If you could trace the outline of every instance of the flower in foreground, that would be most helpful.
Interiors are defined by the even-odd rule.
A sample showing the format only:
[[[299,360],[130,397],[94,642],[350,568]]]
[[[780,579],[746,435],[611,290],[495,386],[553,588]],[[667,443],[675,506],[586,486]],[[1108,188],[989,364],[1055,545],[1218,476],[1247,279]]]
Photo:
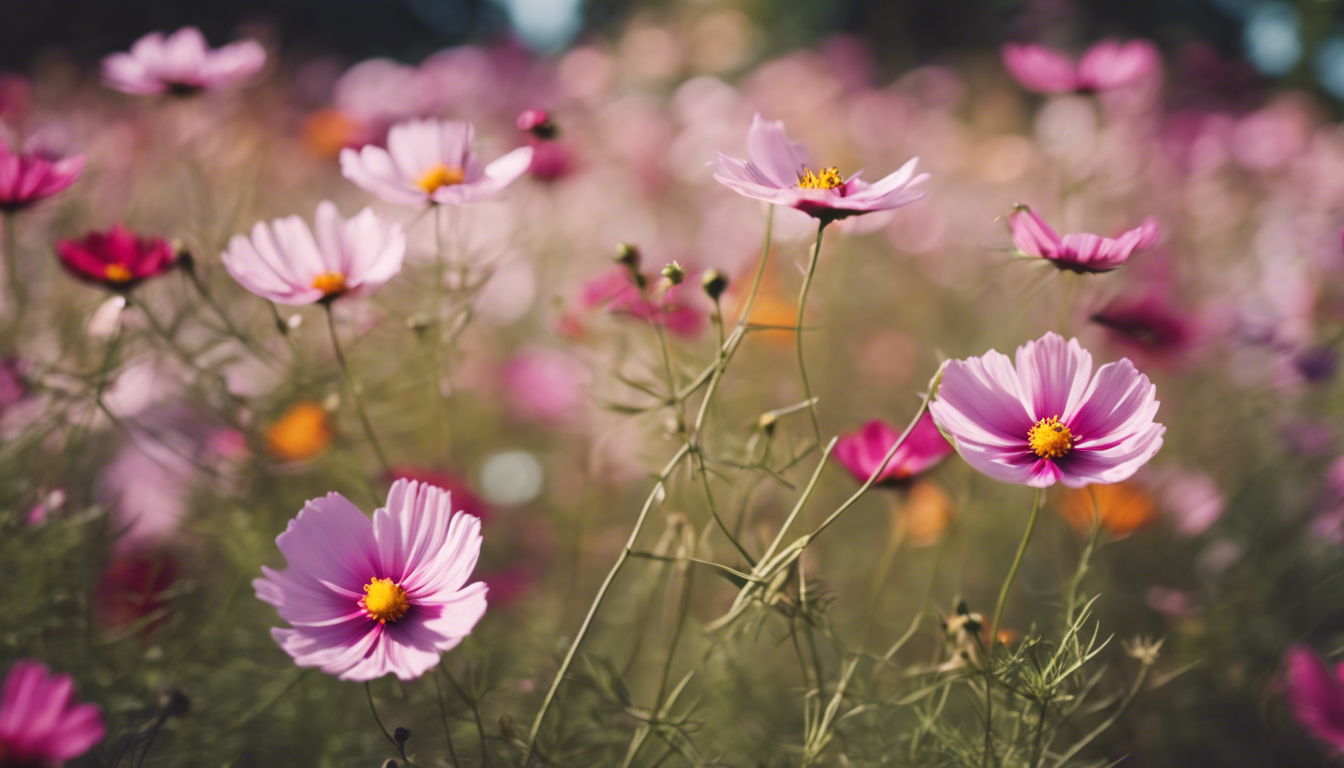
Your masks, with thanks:
[[[455,647],[469,634],[486,610],[486,586],[483,582],[466,583],[477,562],[481,544],[479,519],[462,512],[453,513],[451,494],[438,488],[400,479],[390,489],[386,506],[375,511],[372,521],[340,494],[332,493],[309,502],[276,541],[290,566],[282,572],[263,567],[263,576],[253,582],[258,598],[275,606],[290,628],[273,628],[272,636],[300,667],[316,667],[343,680],[366,681],[391,673],[404,680],[416,679],[437,664],[441,653]]]
[[[1092,356],[1074,340],[1067,341],[1052,332],[1017,349],[1016,363],[997,351],[947,364],[930,410],[938,425],[972,467],[996,480],[1044,488],[1059,482],[1074,489],[1093,483],[1115,483],[1129,478],[1157,452],[1162,444],[1165,427],[1153,421],[1159,405],[1153,384],[1126,359],[1104,365],[1092,375]]]
[[[293,216],[255,224],[250,238],[239,234],[233,237],[222,257],[224,265],[232,277],[254,294],[281,304],[299,305],[332,300],[344,296],[362,296],[383,284],[400,271],[406,247],[405,237],[399,223],[385,224],[368,208],[348,220],[342,219],[334,203],[325,201],[318,205],[312,230],[300,217]]]
[[[1285,656],[1287,698],[1294,716],[1302,726],[1314,736],[1324,742],[1337,754],[1344,754],[1344,664],[1331,668],[1311,649],[1299,645],[1289,649]]]
[[[105,727],[99,707],[91,704],[80,704],[73,700],[74,686],[69,675],[52,675],[46,666],[34,660],[20,660],[11,667],[0,692],[0,766],[42,766],[70,760],[84,754],[104,737]]]
[[[932,417],[926,412],[921,417],[904,442],[877,476],[876,482],[882,484],[897,484],[932,468],[953,452],[953,448],[942,435]],[[877,472],[885,456],[899,438],[900,433],[878,420],[870,420],[859,430],[840,436],[834,450],[835,458],[860,482],[865,482]]]
[[[1089,92],[1109,90],[1132,84],[1158,69],[1161,63],[1160,54],[1150,42],[1139,40],[1122,43],[1115,40],[1104,40],[1092,47],[1076,65],[1069,56],[1061,52],[1034,44],[1006,44],[1002,50],[1003,61],[1010,74],[1027,89],[1043,93]]]
[[[483,166],[473,149],[474,129],[470,124],[461,121],[425,119],[396,124],[388,132],[386,149],[370,145],[359,150],[345,149],[339,154],[342,174],[357,185],[388,203],[415,206],[430,204],[461,204],[492,197],[525,173],[531,165],[533,152],[532,147],[520,147]]]
[[[4,141],[0,141],[0,211],[11,212],[21,210],[65,190],[78,178],[85,165],[84,157],[77,155],[55,159],[40,153],[28,152],[14,153]]]
[[[846,181],[836,167],[824,167],[814,171],[805,165],[801,148],[789,141],[781,121],[766,121],[757,114],[748,133],[747,146],[749,159],[744,161],[719,153],[715,179],[742,195],[775,204],[790,206],[826,222],[866,213],[896,208],[923,198],[913,188],[928,178],[928,174],[914,175],[917,158],[911,160],[897,171],[872,184],[862,181],[856,173]]]
[[[63,267],[77,279],[118,290],[126,290],[145,280],[167,272],[177,261],[177,251],[165,240],[158,237],[141,237],[117,223],[107,232],[90,232],[82,238],[61,240],[56,243],[55,249]]]
[[[209,48],[201,32],[196,27],[186,27],[166,36],[161,32],[153,32],[139,39],[128,52],[114,53],[105,58],[103,64],[103,79],[108,86],[128,94],[143,95],[166,93],[177,95],[189,95],[200,91],[232,86],[255,74],[265,63],[265,51],[257,41],[243,40],[213,50]]]
[[[1089,233],[1076,233],[1060,236],[1027,206],[1019,205],[1009,218],[1009,226],[1014,243],[1024,256],[1046,259],[1059,269],[1082,273],[1111,271],[1123,265],[1135,252],[1155,245],[1161,231],[1155,220],[1149,217],[1138,226],[1112,239]]]

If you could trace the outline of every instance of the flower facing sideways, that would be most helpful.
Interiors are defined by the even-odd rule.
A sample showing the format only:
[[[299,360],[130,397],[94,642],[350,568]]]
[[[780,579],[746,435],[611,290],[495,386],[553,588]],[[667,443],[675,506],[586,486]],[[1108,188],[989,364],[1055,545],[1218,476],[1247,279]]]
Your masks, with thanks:
[[[153,32],[139,39],[128,52],[110,54],[103,62],[103,79],[110,87],[129,94],[144,95],[163,93],[185,95],[234,85],[255,74],[265,63],[265,51],[258,42],[250,40],[239,41],[213,50],[209,48],[201,32],[193,27],[186,27],[166,36],[161,32]]]
[[[1033,44],[1006,44],[1001,51],[1006,69],[1017,81],[1029,90],[1045,93],[1092,92],[1109,90],[1132,84],[1160,68],[1160,54],[1150,42],[1139,40],[1122,43],[1115,40],[1104,40],[1091,48],[1076,65],[1065,53]]]
[[[106,732],[100,708],[91,704],[80,704],[73,700],[74,684],[68,675],[52,675],[46,666],[36,661],[20,660],[11,667],[0,692],[0,766],[41,766],[59,763],[81,756],[101,740]]]
[[[63,267],[78,279],[117,290],[126,290],[145,280],[167,272],[177,263],[177,253],[167,241],[157,237],[141,237],[117,223],[107,232],[91,232],[77,240],[60,240],[54,247]]]
[[[882,468],[882,460],[901,435],[879,420],[868,421],[861,429],[841,436],[834,449],[835,458],[860,482],[865,482],[881,468],[877,483],[894,484],[909,479],[932,468],[953,452],[953,448],[939,431],[932,417],[925,412],[886,466]]]
[[[1061,237],[1027,206],[1019,205],[1009,219],[1009,226],[1014,243],[1024,256],[1046,259],[1059,269],[1082,273],[1111,271],[1121,266],[1137,251],[1153,247],[1160,235],[1160,228],[1152,217],[1147,218],[1139,226],[1111,239],[1088,233],[1067,234]]]
[[[476,564],[481,544],[479,519],[462,512],[453,513],[451,494],[438,488],[400,479],[390,489],[386,506],[375,511],[372,521],[345,498],[335,493],[310,501],[276,540],[290,567],[280,571],[263,567],[263,576],[253,582],[258,598],[275,606],[290,628],[273,628],[272,636],[300,667],[316,667],[343,680],[366,681],[391,673],[404,680],[416,679],[437,664],[441,653],[455,647],[469,634],[486,610],[486,586],[480,582],[466,584]]]
[[[4,141],[0,139],[0,211],[11,212],[21,210],[65,190],[78,178],[85,165],[84,157],[76,155],[56,160],[37,152],[14,153]]]
[[[1336,754],[1344,754],[1344,664],[1331,668],[1312,650],[1304,646],[1291,647],[1285,657],[1286,694],[1293,715],[1302,726],[1315,737],[1323,742]]]
[[[952,440],[959,453],[973,468],[999,481],[1045,488],[1057,482],[1076,489],[1092,483],[1115,483],[1129,478],[1154,455],[1162,445],[1165,427],[1153,421],[1159,405],[1153,385],[1126,359],[1104,365],[1093,376],[1091,355],[1074,340],[1066,341],[1055,333],[1048,334],[1017,349],[1016,363],[997,351],[947,364],[930,410],[940,429]]]

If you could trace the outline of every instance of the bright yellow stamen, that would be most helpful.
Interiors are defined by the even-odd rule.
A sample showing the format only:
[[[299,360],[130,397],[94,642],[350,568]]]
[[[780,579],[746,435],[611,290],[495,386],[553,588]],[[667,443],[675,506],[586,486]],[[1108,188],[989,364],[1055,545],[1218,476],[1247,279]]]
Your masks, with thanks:
[[[823,168],[818,174],[805,167],[798,181],[798,188],[807,189],[833,189],[841,186],[845,183],[836,166]]]
[[[406,591],[390,579],[373,578],[369,583],[363,587],[364,595],[359,602],[368,617],[384,624],[397,621],[407,613],[409,606]]]
[[[415,184],[429,194],[431,194],[441,187],[450,186],[461,184],[465,181],[465,171],[460,168],[449,168],[441,164],[433,167],[424,173]]]
[[[132,272],[125,266],[118,264],[110,264],[105,266],[104,271],[104,277],[108,282],[117,283],[124,283],[130,281],[133,276]]]
[[[344,274],[340,272],[330,272],[320,274],[313,280],[312,287],[321,291],[326,296],[332,296],[340,293],[344,291],[346,286],[346,279]]]
[[[1055,416],[1038,421],[1028,432],[1028,441],[1031,448],[1039,457],[1057,459],[1067,454],[1073,447],[1073,435],[1069,428],[1065,425]]]

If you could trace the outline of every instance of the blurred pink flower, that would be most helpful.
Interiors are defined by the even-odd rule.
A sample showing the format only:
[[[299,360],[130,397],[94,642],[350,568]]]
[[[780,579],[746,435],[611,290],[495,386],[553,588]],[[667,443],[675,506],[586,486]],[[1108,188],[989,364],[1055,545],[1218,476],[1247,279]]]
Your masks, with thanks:
[[[1009,225],[1014,243],[1025,256],[1044,258],[1060,269],[1081,273],[1111,271],[1124,264],[1135,251],[1148,248],[1157,243],[1160,230],[1155,220],[1149,216],[1139,226],[1113,239],[1087,233],[1067,234],[1061,237],[1027,206],[1020,204],[1009,218]]]
[[[0,416],[27,397],[29,393],[29,387],[24,364],[16,357],[0,358]]]
[[[107,232],[90,232],[82,238],[59,240],[54,247],[63,267],[78,279],[117,290],[127,290],[145,280],[167,272],[176,264],[177,254],[172,246],[162,238],[149,236],[142,237],[117,223]]]
[[[951,437],[959,453],[973,468],[1003,482],[1046,487],[1058,482],[1075,489],[1093,483],[1115,483],[1129,478],[1155,454],[1162,445],[1165,427],[1153,421],[1159,405],[1153,385],[1126,359],[1104,365],[1092,376],[1092,356],[1073,339],[1067,342],[1054,332],[1018,348],[1015,367],[1007,356],[991,350],[983,356],[948,362],[930,410],[942,431]]]
[[[472,148],[474,129],[470,124],[457,121],[427,119],[410,121],[393,126],[388,133],[387,149],[375,146],[342,150],[340,157],[341,169],[346,178],[388,203],[416,206],[430,204],[463,204],[494,196],[526,172],[532,162],[533,148],[520,147],[483,167]]]
[[[450,493],[411,481],[397,480],[390,489],[386,507],[376,510],[372,521],[338,493],[310,501],[276,541],[290,566],[281,572],[263,566],[263,576],[253,582],[258,598],[275,606],[292,628],[274,628],[271,634],[300,667],[317,667],[344,680],[367,681],[392,673],[404,681],[418,677],[439,663],[440,654],[455,647],[468,635],[486,611],[486,584],[465,584],[477,562],[481,543],[479,519],[461,512],[453,513]]]
[[[1306,730],[1329,746],[1330,750],[1337,754],[1344,753],[1344,664],[1331,668],[1309,647],[1298,645],[1289,649],[1285,655],[1285,678],[1287,699],[1293,715]]]
[[[1170,361],[1178,359],[1191,350],[1196,341],[1197,329],[1196,321],[1158,290],[1136,298],[1119,297],[1089,318],[1107,330],[1109,339],[1117,345],[1154,360]]]
[[[1159,482],[1159,495],[1167,512],[1173,519],[1175,528],[1181,533],[1188,536],[1197,536],[1208,530],[1222,515],[1225,505],[1225,498],[1212,477],[1203,473],[1179,469],[1173,469],[1166,472]]]
[[[545,140],[553,139],[558,133],[556,125],[547,111],[538,109],[529,109],[521,113],[516,120],[516,127],[520,130],[533,134],[537,138]]]
[[[585,403],[589,371],[575,358],[557,350],[537,348],[523,351],[505,363],[500,373],[503,394],[511,409],[527,418],[546,423],[557,424],[571,420]]]
[[[747,139],[749,161],[744,161],[719,153],[715,179],[742,195],[774,204],[790,206],[826,222],[860,214],[896,208],[921,199],[924,195],[911,190],[928,178],[928,174],[913,175],[917,158],[910,160],[899,170],[872,184],[865,183],[855,175],[845,181],[835,167],[821,168],[815,173],[803,164],[801,148],[789,141],[781,121],[765,122],[758,113],[754,118]]]
[[[94,591],[93,607],[94,617],[101,626],[108,629],[120,629],[161,612],[168,605],[163,593],[178,581],[179,570],[176,560],[164,552],[137,551],[117,553],[100,576]],[[167,614],[157,616],[140,628],[142,636],[147,635],[167,619]]]
[[[953,448],[941,434],[932,416],[926,412],[878,476],[877,483],[895,484],[913,477],[932,468],[953,452]],[[870,420],[859,430],[840,436],[834,450],[835,458],[860,482],[865,482],[877,472],[883,459],[901,434],[879,420]]]
[[[707,321],[706,313],[689,300],[685,291],[695,281],[690,279],[678,286],[672,286],[657,296],[652,296],[633,284],[626,269],[618,267],[586,283],[583,288],[582,299],[584,305],[589,308],[604,307],[613,314],[624,315],[651,322],[660,322],[673,334],[683,337],[694,337],[704,329]],[[648,285],[656,282],[651,278],[645,278]]]
[[[495,606],[505,606],[519,601],[529,593],[537,580],[536,574],[527,567],[514,565],[494,570],[482,575],[482,579],[487,586],[491,597],[491,604]]]
[[[4,141],[0,139],[0,211],[12,212],[23,209],[65,190],[78,178],[85,165],[84,157],[77,155],[57,159],[35,152],[14,153]]]
[[[33,526],[40,526],[46,524],[64,506],[66,499],[66,492],[62,489],[58,488],[43,494],[37,503],[30,508],[25,520],[26,524]]]
[[[529,143],[533,150],[531,161],[527,171],[530,176],[541,181],[556,181],[570,174],[574,166],[573,154],[569,147],[558,141],[534,140]]]
[[[0,694],[0,764],[8,766],[36,766],[61,763],[81,756],[103,739],[106,730],[100,708],[91,704],[80,704],[73,699],[74,685],[69,675],[55,675],[42,663],[32,660],[19,660],[10,668]]]
[[[1002,48],[1002,56],[1006,68],[1017,81],[1029,90],[1045,93],[1088,92],[1110,90],[1131,84],[1158,70],[1161,64],[1160,54],[1150,42],[1137,40],[1124,43],[1108,39],[1098,43],[1085,53],[1077,65],[1064,53],[1038,45],[1009,43]]]
[[[201,32],[196,27],[186,27],[166,36],[161,32],[153,32],[139,39],[128,52],[110,54],[103,62],[103,79],[109,87],[129,94],[142,95],[165,93],[187,95],[200,91],[232,86],[255,74],[264,66],[266,55],[261,45],[253,40],[239,41],[214,50],[209,48]]]
[[[385,224],[368,208],[348,220],[342,219],[334,203],[325,200],[317,207],[313,230],[297,215],[255,225],[250,237],[235,235],[221,258],[230,275],[252,293],[280,304],[301,305],[348,296],[364,296],[400,272],[406,247],[406,239],[399,223]]]

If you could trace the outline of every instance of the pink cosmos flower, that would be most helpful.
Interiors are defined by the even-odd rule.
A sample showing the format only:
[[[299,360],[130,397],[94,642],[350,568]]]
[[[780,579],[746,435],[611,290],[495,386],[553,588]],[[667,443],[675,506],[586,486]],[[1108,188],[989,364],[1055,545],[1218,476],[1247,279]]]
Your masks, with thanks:
[[[1337,754],[1344,754],[1344,663],[1332,669],[1311,649],[1300,645],[1289,649],[1285,656],[1287,698],[1294,717],[1314,736],[1324,742]]]
[[[897,208],[922,198],[923,194],[911,190],[928,178],[928,174],[914,175],[917,158],[911,160],[897,171],[872,184],[862,181],[857,172],[846,181],[835,167],[825,167],[815,172],[804,164],[802,149],[789,141],[781,121],[767,122],[758,114],[754,117],[747,139],[749,160],[745,161],[719,154],[715,179],[742,195],[775,204],[790,206],[826,222],[866,213]]]
[[[953,452],[953,448],[941,434],[931,415],[926,412],[877,478],[878,483],[895,484],[913,477],[932,468]],[[866,423],[861,429],[842,436],[835,445],[834,456],[859,482],[866,482],[878,469],[883,459],[901,434],[877,419]]]
[[[1159,405],[1153,385],[1126,359],[1104,365],[1093,376],[1091,355],[1074,340],[1066,341],[1054,332],[1018,348],[1015,363],[997,351],[947,364],[930,411],[942,431],[951,438],[960,454],[973,468],[1003,482],[1047,488],[1057,482],[1076,489],[1091,483],[1115,483],[1129,478],[1158,451],[1166,427],[1153,421]]]
[[[483,167],[473,150],[474,130],[470,124],[458,121],[425,119],[400,123],[389,130],[386,149],[370,145],[358,150],[347,148],[340,153],[341,172],[355,184],[389,203],[416,206],[430,204],[463,204],[494,196],[526,172],[531,164],[533,152],[532,147],[519,147]]]
[[[1060,269],[1081,273],[1111,271],[1124,264],[1133,253],[1154,246],[1160,234],[1160,228],[1151,216],[1136,227],[1113,239],[1087,233],[1067,234],[1061,237],[1027,206],[1020,204],[1009,218],[1009,225],[1014,243],[1025,256],[1044,258]]]
[[[1157,361],[1176,361],[1191,351],[1197,342],[1198,329],[1196,320],[1160,291],[1153,291],[1137,297],[1121,297],[1111,302],[1090,317],[1091,321],[1105,328],[1111,341],[1137,355],[1142,355]]]
[[[105,728],[100,709],[93,704],[80,704],[72,700],[74,685],[69,675],[52,675],[46,666],[34,660],[20,660],[11,667],[0,693],[0,765],[36,766],[60,763],[81,756],[103,739]]]
[[[271,634],[300,667],[316,667],[343,680],[367,681],[392,673],[404,681],[416,678],[436,665],[442,652],[452,649],[468,635],[486,610],[486,584],[465,584],[477,562],[481,545],[480,520],[468,514],[453,512],[451,494],[438,488],[400,479],[390,489],[386,506],[375,511],[372,521],[336,492],[309,502],[276,541],[290,566],[282,572],[263,567],[263,577],[253,582],[258,598],[275,606],[292,628],[274,628]]]
[[[383,478],[384,482],[393,483],[399,480],[415,481],[424,486],[433,486],[451,494],[454,506],[460,511],[479,519],[483,523],[488,522],[493,516],[493,512],[489,504],[475,493],[465,480],[447,472],[423,466],[411,464],[398,464],[390,468]]]
[[[263,47],[255,41],[245,39],[211,51],[198,28],[186,27],[166,36],[161,32],[153,32],[139,39],[128,52],[111,54],[103,61],[103,79],[109,87],[129,94],[142,95],[165,93],[176,95],[189,95],[200,91],[232,86],[255,74],[264,66],[266,56]]]
[[[177,262],[177,254],[173,247],[162,238],[139,236],[117,223],[107,232],[91,232],[77,240],[59,240],[54,248],[63,266],[79,280],[119,290],[126,290],[145,280],[167,272]]]
[[[705,327],[707,322],[706,313],[690,302],[687,292],[694,281],[688,280],[679,285],[668,287],[653,297],[633,284],[628,269],[617,267],[583,285],[582,302],[588,308],[604,307],[611,313],[663,324],[671,333],[684,338],[696,337]],[[646,276],[646,284],[655,285],[658,281],[651,276]]]
[[[84,157],[78,155],[57,159],[35,152],[26,152],[15,154],[5,142],[0,141],[0,211],[12,212],[23,209],[65,190],[78,178],[85,165]]]
[[[325,200],[317,208],[313,230],[297,215],[255,225],[250,237],[235,235],[221,258],[230,275],[252,293],[280,304],[299,305],[331,300],[344,296],[364,296],[400,272],[407,241],[399,224],[385,224],[368,208],[348,220],[342,219],[334,203]]]
[[[1002,48],[1003,61],[1010,74],[1027,89],[1044,93],[1090,92],[1114,89],[1134,83],[1160,67],[1161,59],[1157,50],[1150,42],[1139,40],[1124,43],[1114,40],[1104,40],[1091,48],[1076,65],[1067,54],[1038,45],[1009,43]]]

